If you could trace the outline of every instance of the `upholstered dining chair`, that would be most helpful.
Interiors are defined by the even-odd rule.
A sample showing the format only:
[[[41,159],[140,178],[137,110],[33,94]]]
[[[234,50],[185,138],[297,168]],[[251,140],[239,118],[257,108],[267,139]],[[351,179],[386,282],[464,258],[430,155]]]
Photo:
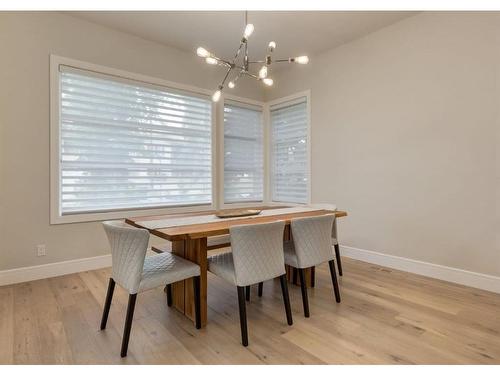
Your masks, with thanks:
[[[282,291],[288,326],[293,324],[284,263],[283,236],[285,223],[281,221],[263,224],[239,225],[230,227],[230,238],[232,252],[215,255],[208,258],[208,270],[236,286],[238,297],[241,334],[243,346],[248,346],[248,337],[245,298],[245,287],[279,277]]]
[[[284,245],[285,264],[294,267],[298,270],[300,280],[304,313],[305,317],[309,317],[309,306],[305,276],[305,269],[310,267],[317,266],[325,262],[329,263],[330,272],[336,301],[338,304],[341,300],[340,293],[334,263],[334,254],[332,250],[332,240],[331,236],[332,228],[335,217],[333,214],[319,216],[294,219],[291,220],[291,227],[292,241],[288,241]]]
[[[148,230],[131,227],[120,221],[106,221],[103,225],[110,244],[112,257],[112,273],[109,283],[100,328],[105,330],[113,295],[115,283],[117,283],[129,292],[129,297],[121,349],[121,357],[126,357],[137,294],[140,292],[162,286],[169,285],[175,282],[194,277],[195,314],[196,328],[201,329],[200,291],[200,269],[198,265],[168,252],[145,257],[148,248],[149,234]]]
[[[338,238],[337,224],[337,220],[335,218],[332,228],[332,244],[334,247],[335,253],[338,272],[341,277],[343,274],[339,245]],[[314,204],[310,204],[307,206],[314,208],[329,210],[335,211],[337,207],[335,205],[326,203],[316,203]]]

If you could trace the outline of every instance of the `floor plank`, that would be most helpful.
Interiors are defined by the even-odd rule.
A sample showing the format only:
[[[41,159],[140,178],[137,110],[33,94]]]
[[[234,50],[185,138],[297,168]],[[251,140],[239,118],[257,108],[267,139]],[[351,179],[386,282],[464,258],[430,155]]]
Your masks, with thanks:
[[[500,295],[349,259],[343,259],[344,275],[340,280],[342,302],[338,305],[334,300],[328,266],[322,265],[316,269],[316,287],[309,290],[311,318],[303,318],[300,287],[289,285],[294,325],[287,326],[279,282],[274,280],[264,283],[264,297],[258,298],[256,286],[252,288],[251,302],[247,304],[248,325],[250,345],[246,348],[241,346],[236,288],[209,274],[208,303],[208,327],[197,331],[191,322],[174,309],[167,307],[165,295],[161,287],[138,295],[136,312],[131,335],[128,358],[122,359],[119,354],[128,294],[117,285],[106,331],[100,331],[99,326],[110,270],[104,269],[0,287],[0,364],[276,364],[500,364]]]

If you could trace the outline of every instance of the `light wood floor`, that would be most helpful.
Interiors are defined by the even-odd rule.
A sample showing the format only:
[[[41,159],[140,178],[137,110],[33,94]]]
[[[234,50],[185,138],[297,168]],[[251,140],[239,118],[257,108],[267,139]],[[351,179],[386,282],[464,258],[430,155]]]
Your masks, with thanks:
[[[174,364],[395,364],[500,364],[500,295],[435,280],[344,258],[345,275],[341,279],[342,304],[334,302],[328,267],[322,265],[317,271],[316,288],[309,290],[311,318],[303,318],[300,287],[290,286],[294,325],[287,327],[278,281],[265,282],[263,298],[259,299],[254,288],[251,302],[247,306],[250,345],[246,348],[240,346],[240,337],[236,289],[214,276],[209,276],[209,325],[198,332],[190,321],[166,306],[166,298],[161,288],[140,294],[138,298],[128,357],[121,360],[119,353],[127,296],[120,288],[116,289],[107,329],[103,332],[98,330],[110,269],[104,269],[14,285],[0,288],[0,364],[115,363]]]

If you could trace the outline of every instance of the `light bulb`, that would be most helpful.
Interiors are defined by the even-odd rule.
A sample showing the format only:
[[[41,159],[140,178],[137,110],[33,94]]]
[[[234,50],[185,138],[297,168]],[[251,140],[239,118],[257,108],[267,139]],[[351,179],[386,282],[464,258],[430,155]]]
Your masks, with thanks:
[[[266,78],[268,73],[268,69],[267,66],[262,66],[262,67],[259,71],[259,77],[263,79],[264,78]]]
[[[221,90],[217,90],[212,96],[212,101],[214,102],[218,102],[220,99],[222,93]]]
[[[205,59],[206,63],[212,65],[216,65],[218,63],[217,59],[216,59],[212,57],[206,57]]]
[[[201,57],[209,57],[210,55],[210,54],[206,49],[202,47],[198,47],[196,53],[197,51],[197,55]]]
[[[235,87],[235,83],[232,81],[231,81],[228,83],[228,87],[231,89],[233,89]]]
[[[299,56],[294,59],[294,61],[300,64],[306,64],[310,61],[309,60],[308,56]]]
[[[246,40],[253,32],[254,30],[254,25],[252,24],[247,24],[244,31],[244,35],[243,35]]]
[[[265,78],[262,80],[264,84],[268,86],[272,86],[274,82],[273,83],[273,79],[269,78]]]
[[[276,42],[272,41],[270,43],[269,41],[268,47],[269,51],[273,52],[272,51],[276,48]]]

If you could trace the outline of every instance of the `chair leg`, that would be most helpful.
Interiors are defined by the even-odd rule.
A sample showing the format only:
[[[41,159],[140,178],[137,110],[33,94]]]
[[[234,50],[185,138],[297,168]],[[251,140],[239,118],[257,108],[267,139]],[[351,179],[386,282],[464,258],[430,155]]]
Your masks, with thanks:
[[[261,297],[262,297],[263,291],[263,282],[260,282],[258,285],[258,296]]]
[[[201,313],[200,292],[200,282],[201,284],[200,276],[197,276],[193,278],[194,297],[195,307],[195,324],[197,329],[201,329]]]
[[[341,260],[339,246],[337,243],[335,246],[334,244],[335,254],[337,263],[338,273],[339,271],[339,276],[343,276],[343,274]]]
[[[245,287],[246,301],[250,301],[250,296],[251,286],[247,286]]]
[[[246,315],[245,292],[245,288],[243,287],[238,286],[237,289],[238,294],[239,310],[240,322],[242,342],[243,346],[248,346],[248,342],[247,321]]]
[[[129,341],[135,306],[137,294],[130,294],[128,304],[126,317],[123,336],[122,341],[121,353],[121,357],[127,356],[128,345]]]
[[[293,267],[292,270],[292,283],[295,285],[297,285],[298,274],[297,273],[297,268]]]
[[[303,269],[299,269],[298,271],[300,280],[302,296],[303,308],[305,317],[309,317],[310,316],[308,299],[307,288],[305,277],[305,270]]]
[[[338,283],[335,269],[334,262],[333,260],[330,260],[329,263],[330,272],[333,286],[335,295],[336,302],[339,303],[341,302],[340,292]]]
[[[165,289],[167,296],[167,304],[169,307],[172,306],[173,302],[172,297],[172,286],[171,284],[167,284],[165,288]]]
[[[102,317],[100,328],[103,331],[106,327],[107,322],[111,304],[113,296],[115,284],[115,282],[111,277],[109,280],[107,293],[103,312]]]
[[[280,281],[282,292],[285,309],[287,320],[288,325],[292,325],[293,323],[291,308],[288,289],[286,274],[284,274],[280,276]]]

